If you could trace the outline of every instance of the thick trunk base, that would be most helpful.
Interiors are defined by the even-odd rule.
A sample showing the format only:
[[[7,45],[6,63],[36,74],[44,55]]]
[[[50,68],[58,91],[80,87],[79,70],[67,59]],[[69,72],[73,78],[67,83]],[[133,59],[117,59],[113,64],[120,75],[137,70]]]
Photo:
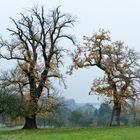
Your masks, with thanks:
[[[120,126],[120,122],[121,108],[121,104],[119,103],[114,103],[112,114],[111,119],[110,126]]]
[[[25,123],[23,129],[37,129],[36,118],[35,116],[30,118],[28,117],[25,118]]]

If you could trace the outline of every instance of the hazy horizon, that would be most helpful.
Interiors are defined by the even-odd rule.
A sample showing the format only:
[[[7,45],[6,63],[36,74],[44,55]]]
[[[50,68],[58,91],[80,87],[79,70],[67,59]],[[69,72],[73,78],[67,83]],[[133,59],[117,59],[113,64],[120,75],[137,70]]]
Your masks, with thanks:
[[[76,0],[78,1],[73,0],[69,1],[61,0],[20,0],[13,0],[11,1],[5,0],[1,2],[0,8],[0,12],[1,24],[0,33],[2,36],[7,37],[8,33],[6,30],[7,27],[12,27],[13,25],[9,17],[14,18],[18,20],[20,17],[20,13],[26,9],[31,8],[38,4],[39,6],[44,5],[49,11],[58,6],[61,5],[61,11],[64,12],[69,13],[77,17],[77,21],[74,28],[73,27],[72,32],[76,37],[78,44],[82,44],[82,36],[85,35],[92,36],[93,33],[98,31],[101,28],[111,31],[111,35],[112,41],[120,40],[124,41],[126,45],[130,46],[130,48],[133,48],[140,52],[139,41],[140,37],[139,33],[140,29],[140,18],[139,20],[140,12],[140,0],[119,0],[115,1],[109,0],[104,1],[100,0],[88,0],[84,1]],[[97,77],[102,75],[102,71],[94,67],[95,68],[86,69],[75,71],[72,76],[67,76],[66,82],[68,87],[64,92],[66,94],[62,94],[67,98],[72,98],[76,100],[76,102],[99,102],[104,99],[97,100],[98,96],[88,95],[93,79]],[[4,63],[0,62],[0,66],[4,68],[10,67]]]

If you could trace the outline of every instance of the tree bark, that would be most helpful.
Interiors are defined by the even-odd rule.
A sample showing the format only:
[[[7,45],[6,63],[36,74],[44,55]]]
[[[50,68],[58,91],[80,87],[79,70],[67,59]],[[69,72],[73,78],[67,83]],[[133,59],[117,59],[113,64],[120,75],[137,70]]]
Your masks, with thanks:
[[[113,105],[113,108],[111,116],[110,126],[114,125],[113,124],[114,117],[115,111],[115,107]]]
[[[117,103],[119,102],[115,103],[114,102],[113,111],[112,109],[112,114],[110,124],[110,126],[116,125],[114,126],[120,126],[120,122],[121,108],[121,103]]]
[[[121,104],[120,103],[116,103],[115,108],[116,111],[115,116],[115,121],[117,126],[120,126],[120,122],[121,108]]]
[[[25,117],[25,123],[23,129],[37,129],[36,119],[36,115],[34,115],[30,117]]]

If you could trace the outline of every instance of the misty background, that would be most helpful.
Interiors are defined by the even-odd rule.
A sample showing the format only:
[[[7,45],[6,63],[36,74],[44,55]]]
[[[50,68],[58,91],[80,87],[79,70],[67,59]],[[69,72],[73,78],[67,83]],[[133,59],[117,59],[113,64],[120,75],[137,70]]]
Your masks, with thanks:
[[[1,1],[0,10],[0,33],[3,38],[9,38],[9,33],[6,29],[7,27],[14,28],[12,22],[9,17],[11,17],[17,20],[20,19],[20,13],[24,11],[25,9],[29,9],[36,5],[41,6],[45,6],[48,11],[55,8],[61,4],[61,11],[64,12],[69,13],[77,18],[77,22],[76,22],[74,27],[71,32],[76,38],[78,44],[82,44],[83,35],[91,36],[100,29],[111,30],[111,35],[112,41],[120,40],[125,42],[125,45],[136,50],[140,52],[139,42],[140,38],[139,31],[140,33],[140,0],[119,0],[115,1],[111,0],[82,0],[84,1],[78,0],[72,0],[68,1],[64,0],[16,0],[8,1],[10,0]],[[95,102],[93,103],[103,102],[103,97],[98,100],[98,96],[92,95],[89,96],[88,93],[92,84],[93,79],[99,76],[102,76],[103,72],[97,68],[93,67],[94,68],[79,70],[74,72],[72,76],[66,76],[66,80],[67,88],[66,90],[62,89],[63,95],[66,99],[72,98],[76,100],[76,102],[82,103],[91,102],[89,103]],[[6,69],[11,68],[14,63],[2,61],[0,61],[0,67],[2,71]],[[65,42],[68,48],[73,48],[72,44]],[[70,61],[66,62],[66,66],[70,65]]]

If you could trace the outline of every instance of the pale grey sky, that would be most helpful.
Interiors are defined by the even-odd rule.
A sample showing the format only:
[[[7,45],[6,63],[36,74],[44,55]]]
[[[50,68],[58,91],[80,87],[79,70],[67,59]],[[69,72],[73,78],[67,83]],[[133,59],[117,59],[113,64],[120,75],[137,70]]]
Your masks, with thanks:
[[[35,5],[45,5],[48,10],[56,7],[62,5],[61,10],[65,12],[69,13],[77,17],[77,21],[73,30],[73,33],[77,38],[78,43],[82,43],[82,35],[86,35],[90,36],[100,28],[104,28],[106,30],[111,30],[111,36],[113,41],[117,40],[121,40],[125,42],[125,44],[135,49],[140,52],[139,42],[140,40],[140,0],[68,0],[16,0],[8,1],[10,0],[5,0],[1,1],[0,8],[0,34],[6,37],[8,33],[6,30],[7,27],[12,26],[11,22],[9,18],[10,17],[17,19],[19,18],[19,13],[22,12],[25,8],[29,8]],[[80,70],[76,72],[71,76],[68,76],[67,81],[68,88],[65,92],[65,96],[68,98],[73,98],[79,102],[97,102],[95,96],[89,96],[88,93],[93,79],[102,73],[100,70],[92,68],[88,70]],[[3,68],[5,67],[7,66],[3,66]]]

